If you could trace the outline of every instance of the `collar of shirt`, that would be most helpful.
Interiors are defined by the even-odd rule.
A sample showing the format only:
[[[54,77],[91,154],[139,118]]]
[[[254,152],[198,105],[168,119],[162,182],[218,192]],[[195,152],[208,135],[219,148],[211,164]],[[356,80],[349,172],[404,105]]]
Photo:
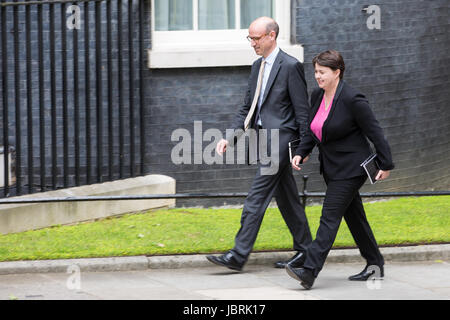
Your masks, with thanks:
[[[278,54],[280,50],[278,46],[277,46],[268,57],[264,60],[266,63],[263,76],[262,90],[259,98],[259,103],[261,103],[268,80],[273,65]]]
[[[271,70],[277,56],[280,50],[278,46],[271,52],[271,53],[268,57],[264,59],[266,63],[263,76],[262,88],[261,89],[260,95],[258,98],[258,115],[257,124],[262,126],[261,118],[259,116],[259,110],[261,106],[266,87]]]
[[[263,60],[266,62],[266,68],[267,66],[268,65],[272,65],[274,62],[280,50],[278,46],[271,52],[271,53],[268,57]]]

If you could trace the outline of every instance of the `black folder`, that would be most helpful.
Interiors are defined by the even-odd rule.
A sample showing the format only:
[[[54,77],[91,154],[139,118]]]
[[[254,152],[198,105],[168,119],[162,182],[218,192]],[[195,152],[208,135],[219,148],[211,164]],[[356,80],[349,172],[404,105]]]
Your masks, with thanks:
[[[300,145],[301,139],[295,139],[297,140],[293,140],[288,143],[289,148],[289,152],[290,162],[292,163],[293,158],[295,155],[296,150],[299,145]]]
[[[361,165],[367,173],[370,183],[373,184],[377,182],[377,180],[375,179],[377,175],[380,170],[379,163],[378,165],[377,153],[373,154],[369,157],[363,162],[362,161]]]

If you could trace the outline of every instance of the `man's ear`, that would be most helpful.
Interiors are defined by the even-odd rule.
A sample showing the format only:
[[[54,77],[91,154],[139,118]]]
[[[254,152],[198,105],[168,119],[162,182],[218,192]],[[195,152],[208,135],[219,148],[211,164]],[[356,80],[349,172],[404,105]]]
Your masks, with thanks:
[[[270,37],[274,39],[275,41],[276,39],[276,32],[273,30],[269,32]]]

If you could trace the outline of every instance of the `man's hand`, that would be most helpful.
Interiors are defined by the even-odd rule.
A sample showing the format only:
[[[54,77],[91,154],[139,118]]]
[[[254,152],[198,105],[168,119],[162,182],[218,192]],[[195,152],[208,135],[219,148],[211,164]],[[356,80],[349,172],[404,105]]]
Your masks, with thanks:
[[[221,139],[218,143],[216,147],[216,151],[219,155],[223,155],[224,152],[226,152],[227,146],[230,143],[227,140],[223,139]]]

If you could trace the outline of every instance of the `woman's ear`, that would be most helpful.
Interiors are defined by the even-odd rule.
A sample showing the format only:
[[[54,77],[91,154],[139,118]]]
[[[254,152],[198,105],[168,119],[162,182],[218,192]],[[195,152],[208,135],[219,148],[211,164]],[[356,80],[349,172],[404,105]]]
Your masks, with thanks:
[[[340,78],[341,71],[342,70],[339,69],[335,70],[335,73],[336,79],[339,78]]]

